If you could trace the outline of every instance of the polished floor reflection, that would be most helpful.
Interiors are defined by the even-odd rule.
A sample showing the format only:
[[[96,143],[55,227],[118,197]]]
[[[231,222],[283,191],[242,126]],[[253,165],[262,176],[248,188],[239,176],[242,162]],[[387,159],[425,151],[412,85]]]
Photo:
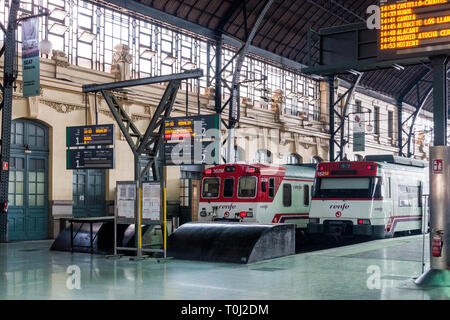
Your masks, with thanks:
[[[305,253],[250,265],[240,265],[172,260],[163,261],[147,260],[136,262],[124,258],[117,260],[106,259],[102,256],[92,256],[88,254],[57,252],[48,251],[52,241],[19,242],[0,245],[0,299],[227,299],[259,299],[263,300],[296,299],[450,299],[450,289],[435,288],[431,289],[421,289],[414,284],[413,279],[422,273],[422,236],[382,240],[319,251]],[[425,253],[426,269],[429,265],[428,236],[425,243]]]

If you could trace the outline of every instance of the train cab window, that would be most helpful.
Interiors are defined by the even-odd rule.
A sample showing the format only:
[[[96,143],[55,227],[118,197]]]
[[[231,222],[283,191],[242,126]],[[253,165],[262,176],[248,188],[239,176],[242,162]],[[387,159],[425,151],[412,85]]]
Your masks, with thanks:
[[[218,178],[204,178],[203,180],[202,195],[203,198],[217,198],[219,195],[220,183],[220,179]]]
[[[291,184],[284,184],[283,187],[283,205],[286,207],[290,207],[292,204],[292,188]]]
[[[377,177],[367,178],[356,178],[320,178],[316,180],[313,197],[318,198],[358,198],[362,199],[373,198],[381,198],[381,179]]]
[[[304,193],[304,206],[309,206],[310,204],[310,190],[309,185],[304,185],[304,189],[303,187]]]
[[[245,176],[239,178],[238,187],[238,197],[241,198],[254,198],[256,195],[257,178],[253,176]]]
[[[234,178],[228,178],[224,179],[223,193],[223,197],[226,198],[232,198],[234,195]]]
[[[266,193],[267,189],[267,182],[263,181],[265,182],[261,182],[261,191],[262,193]]]
[[[269,196],[270,198],[274,198],[275,192],[275,180],[274,178],[270,178],[269,181]]]

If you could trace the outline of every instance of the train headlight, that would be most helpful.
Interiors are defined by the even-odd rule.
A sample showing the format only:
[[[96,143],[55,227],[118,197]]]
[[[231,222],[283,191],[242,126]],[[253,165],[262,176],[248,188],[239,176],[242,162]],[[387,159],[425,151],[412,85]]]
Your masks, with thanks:
[[[309,218],[309,223],[312,224],[319,224],[320,222],[320,218]]]
[[[207,212],[204,210],[203,209],[200,213],[201,218],[202,217],[206,217],[207,216]]]

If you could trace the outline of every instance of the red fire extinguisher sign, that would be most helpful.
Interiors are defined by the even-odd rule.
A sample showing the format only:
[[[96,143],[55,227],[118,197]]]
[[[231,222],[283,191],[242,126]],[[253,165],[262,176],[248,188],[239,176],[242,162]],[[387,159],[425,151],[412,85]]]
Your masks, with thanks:
[[[433,173],[436,174],[442,174],[443,172],[444,167],[443,160],[433,160]]]
[[[435,235],[433,236],[432,247],[432,253],[433,257],[441,257],[442,252],[443,240],[441,235]]]

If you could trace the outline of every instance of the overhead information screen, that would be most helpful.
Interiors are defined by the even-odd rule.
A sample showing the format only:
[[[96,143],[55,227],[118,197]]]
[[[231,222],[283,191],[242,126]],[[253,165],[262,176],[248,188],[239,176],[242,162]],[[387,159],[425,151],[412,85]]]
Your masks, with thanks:
[[[90,145],[114,145],[114,124],[105,124],[103,125],[82,126],[70,127],[66,127],[66,146],[69,147],[85,146]]]
[[[450,50],[450,0],[429,0],[413,1],[381,0],[381,29],[379,30],[378,45],[378,56],[380,60],[394,59],[434,55],[441,52]]]
[[[164,153],[165,165],[212,164],[218,164],[220,151],[220,117],[217,113],[210,115],[206,115],[179,117],[166,119],[164,125]]]

